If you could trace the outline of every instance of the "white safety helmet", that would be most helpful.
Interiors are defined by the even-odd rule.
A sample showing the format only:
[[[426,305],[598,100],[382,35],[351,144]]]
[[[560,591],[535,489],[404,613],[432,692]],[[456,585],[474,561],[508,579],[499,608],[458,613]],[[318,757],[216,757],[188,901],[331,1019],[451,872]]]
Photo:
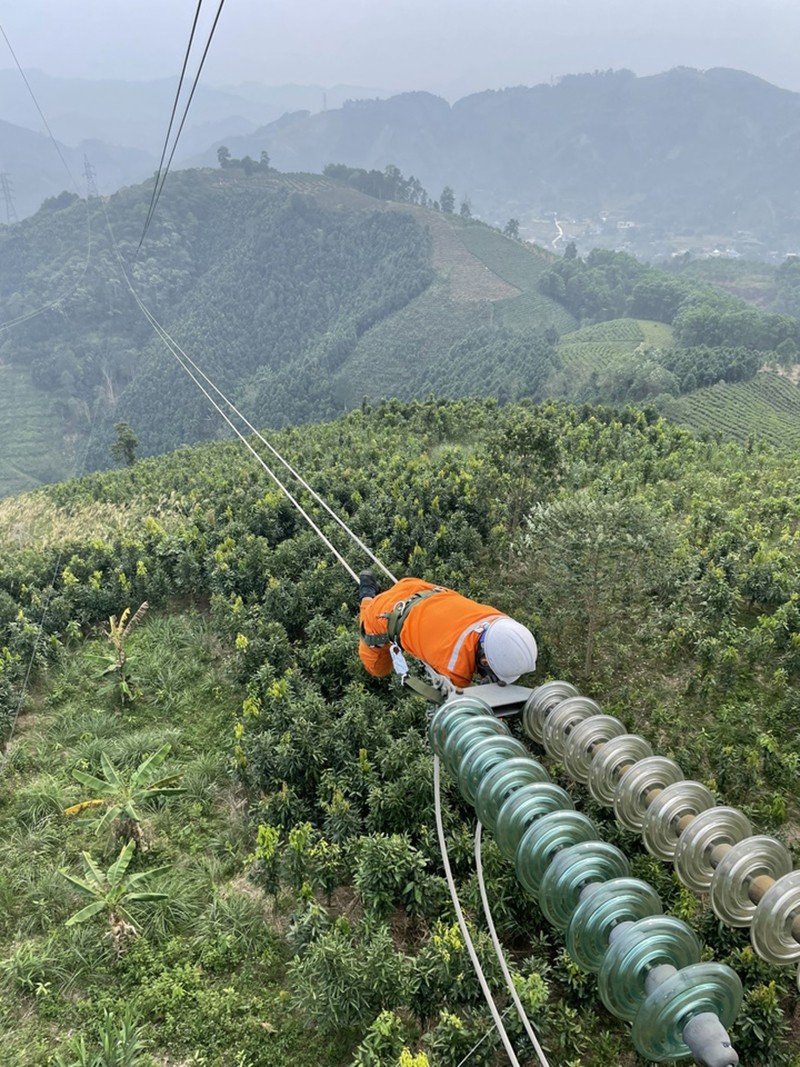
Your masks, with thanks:
[[[508,617],[501,617],[491,622],[482,635],[482,650],[490,670],[503,683],[513,683],[523,674],[533,671],[536,667],[537,655],[537,645],[534,637],[527,627]]]

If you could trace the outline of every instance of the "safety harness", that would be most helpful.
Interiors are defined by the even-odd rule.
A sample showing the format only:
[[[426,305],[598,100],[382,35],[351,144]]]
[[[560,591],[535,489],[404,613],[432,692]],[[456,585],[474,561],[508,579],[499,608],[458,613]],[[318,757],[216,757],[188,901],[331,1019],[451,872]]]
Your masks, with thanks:
[[[441,703],[447,694],[441,689],[427,683],[411,675],[405,658],[400,640],[402,628],[412,609],[422,600],[442,591],[442,587],[436,587],[418,592],[396,604],[392,610],[379,616],[387,619],[387,632],[380,634],[369,634],[362,631],[361,638],[368,647],[379,647],[389,644],[394,671],[400,677],[401,683],[407,685],[424,698],[435,703]],[[440,680],[439,675],[426,665],[428,673]]]

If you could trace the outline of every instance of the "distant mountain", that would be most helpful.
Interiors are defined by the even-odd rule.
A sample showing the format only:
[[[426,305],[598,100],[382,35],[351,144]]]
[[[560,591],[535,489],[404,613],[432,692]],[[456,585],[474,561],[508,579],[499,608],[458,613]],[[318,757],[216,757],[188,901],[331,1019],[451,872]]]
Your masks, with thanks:
[[[56,196],[65,190],[75,191],[57,151],[48,135],[0,121],[0,173],[6,175],[14,211],[19,220],[34,213],[46,198]],[[106,193],[116,190],[122,185],[143,180],[155,167],[157,159],[137,149],[115,146],[95,140],[86,140],[73,147],[60,143],[59,148],[80,190],[84,193],[84,155],[88,156],[95,170],[99,190]],[[9,205],[0,196],[0,222],[14,221],[8,212]]]
[[[84,152],[90,156],[100,192],[111,193],[123,185],[140,182],[154,172],[165,134],[178,80],[172,79],[144,82],[56,78],[35,70],[25,74],[75,176],[82,181]],[[286,86],[272,87],[247,83],[231,88],[198,87],[176,153],[176,162],[186,161],[221,140],[248,135],[286,113],[303,108],[311,112],[341,105],[348,97],[386,95],[379,90],[347,86]],[[17,70],[0,70],[0,172],[9,175],[18,218],[34,213],[46,197],[57,195],[71,184]],[[0,200],[0,221],[6,221],[5,204]]]
[[[512,215],[524,222],[555,214],[601,227],[629,223],[649,228],[650,235],[744,235],[746,239],[790,252],[800,239],[800,96],[747,74],[723,68],[706,71],[679,68],[643,79],[627,71],[568,76],[555,83],[472,94],[452,104],[426,93],[407,93],[384,100],[357,101],[324,113],[288,115],[245,137],[226,141],[234,156],[256,155],[266,147],[275,166],[284,170],[319,170],[332,161],[381,170],[389,163],[418,177],[434,198],[447,183],[487,220],[502,223]],[[213,163],[213,148],[203,158]]]

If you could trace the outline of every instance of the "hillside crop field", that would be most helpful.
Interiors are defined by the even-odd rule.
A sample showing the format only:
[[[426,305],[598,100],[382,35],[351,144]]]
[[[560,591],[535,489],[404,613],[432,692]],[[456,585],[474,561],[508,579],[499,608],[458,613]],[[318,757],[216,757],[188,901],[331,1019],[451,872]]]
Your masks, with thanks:
[[[760,372],[753,381],[738,383],[720,383],[664,404],[664,413],[672,420],[691,429],[698,434],[717,435],[742,442],[752,439],[766,440],[776,448],[794,450],[800,449],[800,386],[783,376],[768,372]]]
[[[65,455],[63,443],[60,439],[61,417],[54,411],[55,403],[32,385],[28,373],[22,367],[0,366],[0,496],[22,492],[45,482],[56,481],[69,475],[72,464],[69,452]]]

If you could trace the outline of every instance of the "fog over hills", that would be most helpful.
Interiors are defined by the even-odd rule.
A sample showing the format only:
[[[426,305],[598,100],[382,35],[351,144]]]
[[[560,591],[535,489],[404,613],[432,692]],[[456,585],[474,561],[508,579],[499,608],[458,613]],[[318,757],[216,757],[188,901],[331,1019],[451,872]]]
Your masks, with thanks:
[[[391,162],[417,176],[435,198],[446,184],[470,201],[472,209],[495,224],[515,215],[524,223],[556,214],[569,221],[574,237],[592,239],[608,223],[647,230],[647,240],[706,234],[749,241],[755,255],[772,248],[789,252],[800,239],[800,96],[739,71],[679,69],[640,79],[627,70],[565,77],[556,83],[483,92],[464,97],[451,106],[443,99],[427,93],[406,93],[387,100],[360,101],[326,113],[289,115],[250,135],[225,142],[235,157],[267,150],[274,165],[283,170],[320,170],[330,161],[380,170]],[[213,164],[211,150],[201,160]]]

